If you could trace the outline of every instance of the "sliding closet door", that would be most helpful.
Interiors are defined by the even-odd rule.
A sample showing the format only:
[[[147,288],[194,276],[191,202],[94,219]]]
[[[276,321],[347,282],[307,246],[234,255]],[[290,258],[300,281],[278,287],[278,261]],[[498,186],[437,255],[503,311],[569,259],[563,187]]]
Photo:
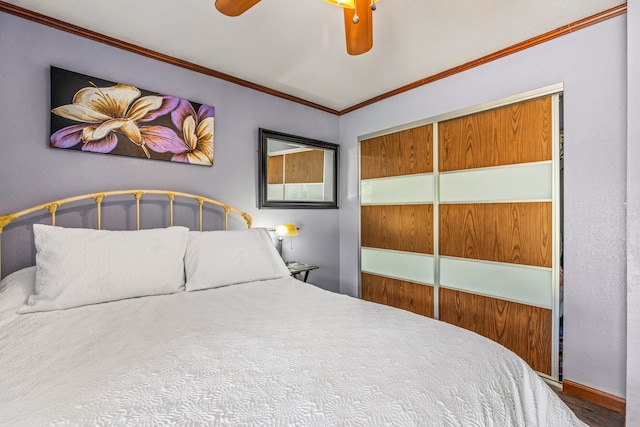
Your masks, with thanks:
[[[361,295],[364,299],[414,311],[476,332],[502,344],[522,357],[536,370],[554,380],[559,378],[560,261],[559,102],[561,89],[558,85],[483,106],[426,120],[423,125],[400,131],[391,131],[363,139],[360,144],[361,260]]]
[[[547,375],[552,376],[553,305],[554,301],[553,258],[554,233],[553,226],[553,98],[548,96],[448,120],[438,123],[439,211],[439,319],[473,331],[499,342],[522,357],[536,370]]]
[[[433,197],[434,189],[433,166],[433,127],[431,124],[363,141],[360,146],[361,198],[361,295],[363,299],[409,310],[433,318],[434,308],[434,270]]]

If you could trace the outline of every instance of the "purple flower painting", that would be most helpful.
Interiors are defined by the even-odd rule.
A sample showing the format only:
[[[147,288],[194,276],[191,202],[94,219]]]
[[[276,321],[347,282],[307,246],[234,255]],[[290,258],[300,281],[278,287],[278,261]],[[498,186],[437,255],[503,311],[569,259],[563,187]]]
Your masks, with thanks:
[[[209,166],[213,166],[214,140],[214,107],[200,104],[176,97],[149,92],[130,85],[102,80],[51,66],[51,147],[121,155]]]

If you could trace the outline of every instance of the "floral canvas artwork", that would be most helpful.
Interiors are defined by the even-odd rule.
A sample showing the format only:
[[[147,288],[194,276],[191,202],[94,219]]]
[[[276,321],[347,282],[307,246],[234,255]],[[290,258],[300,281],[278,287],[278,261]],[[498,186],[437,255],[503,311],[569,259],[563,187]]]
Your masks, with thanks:
[[[213,166],[214,140],[214,107],[189,101],[181,98],[152,92],[126,84],[111,82],[51,66],[51,126],[50,147],[113,154],[209,166]]]

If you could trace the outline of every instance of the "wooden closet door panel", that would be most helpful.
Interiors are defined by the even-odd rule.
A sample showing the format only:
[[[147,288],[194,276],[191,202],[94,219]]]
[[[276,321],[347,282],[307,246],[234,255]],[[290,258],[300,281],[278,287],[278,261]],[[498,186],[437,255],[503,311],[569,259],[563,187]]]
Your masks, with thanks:
[[[533,369],[544,374],[551,375],[551,366],[552,314],[551,310],[444,288],[440,288],[439,297],[440,320],[475,332],[499,343],[510,349],[528,362]]]
[[[383,178],[394,176],[413,174],[433,172],[433,124],[422,126],[362,141],[360,147],[361,171],[361,179]]]
[[[361,207],[361,246],[368,247],[429,254],[433,254],[434,243],[433,226],[433,204],[418,204],[416,205],[373,205]]]
[[[514,104],[445,121],[438,123],[439,149],[439,171],[448,171],[541,161],[552,159],[552,97],[544,97]]]
[[[466,276],[448,274],[446,281],[439,282],[439,319],[444,321],[474,331],[501,344],[515,352],[539,372],[552,376],[552,347],[553,325],[551,279],[546,277],[553,266],[553,214],[552,193],[548,193],[549,201],[526,201],[530,185],[520,191],[497,180],[493,189],[477,188],[472,194],[457,200],[449,196],[446,203],[439,203],[439,254],[441,258],[441,281],[445,276],[445,264],[451,267],[454,260],[463,267],[466,259],[499,262],[494,270],[482,269],[490,273],[479,277],[476,284],[471,273],[480,265],[467,260]],[[473,180],[473,173],[498,174],[522,172],[534,162],[550,162],[553,158],[553,121],[552,96],[547,96],[456,118],[438,123],[439,147],[439,170],[444,181],[449,177],[459,187],[464,186],[464,179]],[[450,289],[458,276],[473,280],[464,288]],[[486,195],[503,194],[498,191],[510,187],[510,198],[498,199]],[[544,267],[530,270],[525,267],[521,274],[508,267],[512,265]],[[457,174],[456,171],[494,167]],[[468,181],[476,186],[478,181]],[[539,196],[533,200],[546,199]]]
[[[433,287],[381,276],[366,273],[362,273],[361,282],[361,289],[362,299],[387,305],[406,310],[429,317],[433,318],[434,314]]]
[[[285,155],[285,183],[321,183],[324,179],[324,150],[310,150],[301,152],[289,154]]]
[[[440,204],[440,228],[439,243],[440,255],[545,267],[552,267],[552,202],[530,202],[526,203],[462,204]]]

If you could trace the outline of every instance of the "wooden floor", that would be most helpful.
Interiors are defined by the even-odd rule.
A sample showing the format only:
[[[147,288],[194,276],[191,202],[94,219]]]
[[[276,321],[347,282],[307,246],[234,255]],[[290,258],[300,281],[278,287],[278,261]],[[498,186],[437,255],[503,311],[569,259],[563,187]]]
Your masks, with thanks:
[[[581,420],[592,427],[624,427],[625,423],[625,418],[624,414],[613,411],[577,397],[562,392],[552,387],[552,388],[577,416]]]

